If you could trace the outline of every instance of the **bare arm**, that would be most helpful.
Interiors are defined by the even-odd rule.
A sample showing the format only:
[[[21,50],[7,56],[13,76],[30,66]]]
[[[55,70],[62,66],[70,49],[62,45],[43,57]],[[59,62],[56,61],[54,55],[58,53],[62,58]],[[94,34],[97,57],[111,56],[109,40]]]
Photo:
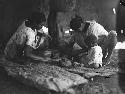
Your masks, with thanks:
[[[26,49],[25,47],[24,52],[25,56],[34,60],[42,61],[45,62],[51,60],[48,58],[44,58],[40,56],[33,54],[33,48],[28,45],[26,45]]]
[[[70,40],[68,42],[68,46],[69,48],[73,48],[73,46],[75,42],[75,35],[71,36]]]

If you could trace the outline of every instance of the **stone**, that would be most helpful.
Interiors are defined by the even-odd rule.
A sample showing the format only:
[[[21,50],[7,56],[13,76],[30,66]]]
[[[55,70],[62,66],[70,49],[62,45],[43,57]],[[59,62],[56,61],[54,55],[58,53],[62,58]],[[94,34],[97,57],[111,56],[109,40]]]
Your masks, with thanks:
[[[105,66],[103,66],[99,68],[93,69],[95,68],[88,68],[83,65],[70,68],[66,68],[64,69],[70,72],[84,76],[86,78],[91,78],[95,76],[99,76],[108,77],[112,75],[117,73],[119,70],[118,66],[119,60],[118,56],[119,58],[118,54],[119,50],[115,49],[113,52],[112,56],[111,54],[111,59],[109,64]]]
[[[29,61],[31,62],[26,62],[26,64],[24,65],[20,65],[16,63],[11,62],[4,59],[0,61],[0,65],[3,66],[8,73],[8,75],[9,75],[15,78],[21,82],[25,83],[24,84],[32,86],[37,88],[41,90],[46,90],[44,91],[50,90],[58,92],[62,92],[68,90],[68,88],[72,87],[72,86],[81,84],[86,83],[87,83],[87,80],[84,78],[76,74],[71,73],[60,67],[50,64],[46,64],[42,62],[36,63]]]

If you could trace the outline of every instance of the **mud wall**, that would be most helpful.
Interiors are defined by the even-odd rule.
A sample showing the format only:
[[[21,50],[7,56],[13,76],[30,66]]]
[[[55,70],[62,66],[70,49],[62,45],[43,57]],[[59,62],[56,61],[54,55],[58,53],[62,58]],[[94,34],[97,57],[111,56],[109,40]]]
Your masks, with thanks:
[[[44,7],[45,9],[44,11],[48,10],[46,8],[47,3],[48,5],[48,0],[0,0],[0,49],[3,49],[6,43],[10,37],[15,31],[24,18],[31,14],[34,11],[41,11]],[[118,0],[77,0],[77,2],[75,10],[72,12],[59,13],[58,19],[59,18],[58,22],[60,22],[63,26],[63,27],[67,28],[70,20],[73,15],[77,12],[79,14],[84,17],[85,20],[90,20],[94,19],[96,20],[104,26],[107,30],[114,29],[115,29],[116,19],[115,21],[116,15],[113,14],[112,8],[117,7],[117,4]]]
[[[15,31],[24,18],[31,14],[31,12],[35,11],[40,10],[39,5],[40,7],[40,2],[42,1],[38,0],[0,0],[0,47],[3,47],[0,49],[3,49],[6,43],[10,37]]]
[[[117,14],[118,13],[114,14],[113,9],[114,7],[117,13],[117,7],[119,0],[77,0],[77,2],[75,10],[73,12],[63,13],[59,13],[58,19],[59,19],[60,24],[64,26],[64,27],[68,27],[69,23],[69,22],[75,13],[80,15],[86,20],[95,20],[104,26],[107,31],[109,31],[113,29],[114,30],[116,30],[116,18]]]

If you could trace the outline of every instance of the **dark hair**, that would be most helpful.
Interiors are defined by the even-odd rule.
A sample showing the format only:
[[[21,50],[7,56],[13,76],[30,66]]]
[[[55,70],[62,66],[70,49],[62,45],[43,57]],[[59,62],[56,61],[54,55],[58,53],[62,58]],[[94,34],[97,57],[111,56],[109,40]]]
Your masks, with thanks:
[[[90,24],[89,22],[85,22],[85,25],[82,31],[85,33],[87,33],[87,29],[89,28]]]
[[[30,17],[27,18],[28,22],[29,23],[33,23],[40,24],[41,22],[45,22],[46,21],[46,17],[45,17],[44,13],[40,12],[35,12],[33,13],[32,13]]]
[[[97,42],[97,37],[95,35],[91,34],[92,35],[87,36],[85,40],[85,42],[87,45],[87,46],[91,47],[89,46],[94,46]]]
[[[81,27],[81,23],[83,23],[83,21],[82,17],[81,17],[77,15],[76,14],[75,18],[73,18],[70,22],[70,28],[74,30],[76,30],[80,28]]]

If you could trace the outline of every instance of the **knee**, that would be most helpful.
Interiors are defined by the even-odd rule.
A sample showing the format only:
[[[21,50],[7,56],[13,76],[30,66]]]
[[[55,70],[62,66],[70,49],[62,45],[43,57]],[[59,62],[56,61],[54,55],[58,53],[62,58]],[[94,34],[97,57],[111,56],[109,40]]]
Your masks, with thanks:
[[[117,35],[116,31],[112,30],[109,32],[108,39],[110,46],[113,45],[111,46],[115,46],[117,43]]]
[[[108,39],[115,41],[117,41],[117,35],[116,31],[112,30],[111,30],[108,35]]]
[[[117,36],[117,32],[113,30],[112,29],[109,33],[109,36],[115,36],[116,37]]]

